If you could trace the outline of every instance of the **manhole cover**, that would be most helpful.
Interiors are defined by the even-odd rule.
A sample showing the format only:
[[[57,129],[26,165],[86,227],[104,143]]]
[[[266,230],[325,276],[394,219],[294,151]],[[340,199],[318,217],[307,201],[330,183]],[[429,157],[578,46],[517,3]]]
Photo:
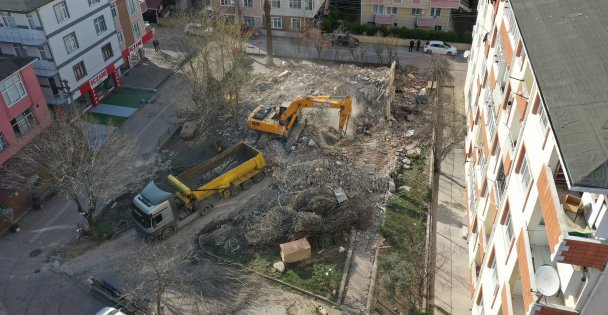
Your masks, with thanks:
[[[36,249],[31,252],[30,253],[30,257],[35,257],[39,255],[42,251],[41,249]]]

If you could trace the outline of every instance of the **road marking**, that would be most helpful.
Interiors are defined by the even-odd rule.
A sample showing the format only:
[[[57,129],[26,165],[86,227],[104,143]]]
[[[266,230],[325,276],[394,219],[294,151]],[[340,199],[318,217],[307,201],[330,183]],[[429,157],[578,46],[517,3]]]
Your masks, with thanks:
[[[65,200],[64,206],[52,217],[44,227],[33,232],[34,233],[36,233],[36,235],[30,239],[30,243],[34,243],[44,232],[48,230],[47,228],[55,222],[71,205],[71,201]]]

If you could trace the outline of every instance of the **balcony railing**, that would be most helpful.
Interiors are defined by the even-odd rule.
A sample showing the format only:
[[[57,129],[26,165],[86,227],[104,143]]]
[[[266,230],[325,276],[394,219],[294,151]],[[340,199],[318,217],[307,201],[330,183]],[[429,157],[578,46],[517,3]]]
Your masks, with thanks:
[[[67,103],[68,99],[66,94],[61,92],[57,95],[54,95],[51,89],[49,88],[43,88],[43,93],[48,104],[53,105],[62,105]]]
[[[58,72],[56,65],[53,61],[43,60],[44,59],[40,59],[35,62],[34,61],[33,67],[35,71],[37,76],[46,77],[51,77],[55,76]]]
[[[13,43],[21,44],[29,46],[40,46],[46,43],[47,41],[46,37],[43,31],[39,30],[26,29],[16,28],[0,28],[0,42]]]

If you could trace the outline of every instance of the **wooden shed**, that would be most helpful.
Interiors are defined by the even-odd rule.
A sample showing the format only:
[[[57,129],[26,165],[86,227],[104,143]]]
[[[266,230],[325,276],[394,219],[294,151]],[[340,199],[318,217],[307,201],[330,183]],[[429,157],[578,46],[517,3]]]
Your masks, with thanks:
[[[280,244],[282,261],[286,263],[290,263],[300,261],[309,258],[311,255],[311,247],[309,243],[306,238],[301,238],[303,239],[296,240],[288,243]]]

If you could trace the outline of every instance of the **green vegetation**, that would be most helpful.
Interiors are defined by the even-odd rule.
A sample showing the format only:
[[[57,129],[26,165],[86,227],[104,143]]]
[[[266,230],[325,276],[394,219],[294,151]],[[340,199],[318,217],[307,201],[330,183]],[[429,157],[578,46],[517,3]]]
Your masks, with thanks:
[[[327,298],[334,301],[337,297],[343,274],[343,268],[347,254],[346,251],[342,253],[338,253],[337,246],[333,244],[329,247],[318,247],[311,243],[313,250],[313,255],[304,261],[287,264],[284,273],[275,272],[272,264],[282,260],[277,249],[268,248],[266,249],[259,249],[239,250],[234,252],[228,251],[223,248],[212,243],[209,243],[204,245],[206,250],[220,257],[239,263],[248,268],[266,275]],[[336,292],[335,296],[332,292]]]
[[[142,90],[129,88],[121,88],[119,89],[115,89],[107,98],[103,99],[102,103],[120,106],[135,108],[140,108],[156,94],[155,92],[151,91]]]
[[[377,298],[384,305],[389,305],[414,314],[421,308],[423,299],[425,277],[426,237],[426,222],[427,208],[429,203],[428,168],[425,157],[421,156],[412,160],[412,169],[403,171],[396,183],[397,187],[404,185],[411,187],[410,191],[399,191],[390,197],[384,224],[380,230],[390,248],[381,252],[379,257],[378,282],[378,291]]]
[[[89,112],[88,114],[91,119],[91,122],[94,123],[102,125],[112,126],[119,127],[123,125],[128,119],[129,117],[116,116],[97,113],[93,113]]]

